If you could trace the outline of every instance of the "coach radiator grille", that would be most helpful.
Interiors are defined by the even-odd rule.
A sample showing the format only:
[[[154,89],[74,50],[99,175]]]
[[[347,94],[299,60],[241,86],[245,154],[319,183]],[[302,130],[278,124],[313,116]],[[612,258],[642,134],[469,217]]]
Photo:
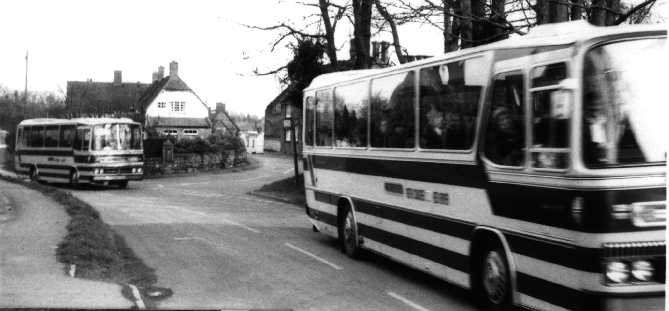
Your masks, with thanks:
[[[652,256],[665,256],[666,252],[666,243],[663,241],[656,241],[652,242],[640,242],[618,243],[608,243],[604,244],[604,257],[637,257],[641,256],[645,257]]]

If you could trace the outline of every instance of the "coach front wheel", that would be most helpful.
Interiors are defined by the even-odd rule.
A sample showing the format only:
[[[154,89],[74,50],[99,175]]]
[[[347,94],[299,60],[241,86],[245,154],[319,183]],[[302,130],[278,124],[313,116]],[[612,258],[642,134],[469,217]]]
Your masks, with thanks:
[[[353,216],[353,212],[347,208],[345,217],[340,224],[340,231],[342,235],[341,241],[343,250],[349,257],[356,258],[358,257],[360,251],[358,242],[359,238],[357,229],[357,225]]]
[[[494,246],[488,248],[483,252],[478,264],[479,270],[478,274],[479,282],[478,287],[480,296],[484,299],[486,309],[495,310],[506,310],[510,309],[511,301],[511,295],[510,272],[508,263],[505,255],[503,251],[500,247]]]
[[[74,187],[75,186],[77,186],[79,178],[79,175],[77,170],[75,169],[71,169],[69,179],[69,184]]]

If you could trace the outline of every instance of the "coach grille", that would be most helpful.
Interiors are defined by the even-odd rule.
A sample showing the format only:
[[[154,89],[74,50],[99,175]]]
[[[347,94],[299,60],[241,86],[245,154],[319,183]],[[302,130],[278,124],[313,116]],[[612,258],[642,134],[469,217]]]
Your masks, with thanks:
[[[604,256],[609,258],[614,257],[638,257],[661,256],[665,256],[666,252],[666,242],[662,241],[655,241],[651,242],[639,242],[617,243],[608,243],[604,244]]]

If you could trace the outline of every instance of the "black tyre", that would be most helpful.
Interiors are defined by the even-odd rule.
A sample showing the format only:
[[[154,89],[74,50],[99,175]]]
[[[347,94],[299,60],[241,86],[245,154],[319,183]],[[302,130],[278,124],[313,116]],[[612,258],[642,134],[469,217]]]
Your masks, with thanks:
[[[116,183],[120,189],[126,189],[128,186],[128,182],[127,180],[125,181],[120,181]]]
[[[72,187],[76,187],[78,185],[79,179],[79,175],[77,170],[75,169],[71,169],[70,172],[69,179],[69,183]]]
[[[345,216],[340,223],[340,234],[343,252],[352,258],[358,258],[360,254],[359,239],[357,225],[354,218],[353,213],[348,207],[345,212]]]
[[[480,301],[486,310],[511,310],[511,273],[506,255],[501,246],[493,244],[486,247],[481,253],[478,262],[477,281],[476,287]]]
[[[39,181],[39,178],[37,169],[34,165],[30,170],[29,175],[31,181]]]

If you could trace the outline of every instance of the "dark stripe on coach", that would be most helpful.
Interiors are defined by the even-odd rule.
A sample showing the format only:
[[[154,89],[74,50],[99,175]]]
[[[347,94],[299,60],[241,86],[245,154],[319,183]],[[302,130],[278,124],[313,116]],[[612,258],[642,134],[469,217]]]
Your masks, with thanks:
[[[469,261],[468,256],[456,253],[446,249],[383,230],[357,223],[359,234],[364,237],[395,248],[421,257],[463,272],[468,273],[469,269]],[[310,208],[308,210],[309,216],[333,226],[338,226],[336,216],[325,212]]]
[[[603,251],[598,248],[588,248],[525,236],[512,232],[504,231],[504,235],[509,243],[512,252],[521,254],[529,257],[567,267],[578,270],[597,273],[601,273],[601,263],[603,259]],[[470,241],[475,225],[435,215],[433,216],[388,205],[382,205],[354,198],[356,212],[367,214],[423,229],[464,239]],[[314,191],[315,197],[317,201],[337,206],[338,197],[336,195],[319,191]]]
[[[616,204],[627,204],[632,202],[655,201],[666,201],[666,191],[665,187],[649,189],[591,191],[556,189],[536,186],[518,185],[489,182],[484,169],[478,165],[455,164],[443,163],[354,158],[314,155],[312,167],[368,175],[412,180],[485,189],[494,215],[577,231],[593,233],[625,232],[658,230],[659,227],[636,227],[628,220],[614,220],[609,206]],[[572,216],[571,206],[575,197],[581,197],[585,206],[581,221],[577,222]]]
[[[55,156],[72,156],[74,151],[70,150],[25,150],[21,149],[16,151],[17,156],[18,155],[43,155],[50,156],[48,155]]]
[[[471,238],[475,225],[435,215],[430,215],[420,212],[407,210],[399,207],[378,204],[358,199],[353,199],[356,211],[378,217],[431,231],[457,237],[467,240]]]
[[[397,178],[436,183],[440,183],[470,187],[476,187],[483,188],[487,180],[484,171],[476,165],[446,164],[429,162],[403,161],[357,158],[332,157],[328,156],[314,155],[312,165],[316,168],[320,168],[360,174],[393,178]]]

